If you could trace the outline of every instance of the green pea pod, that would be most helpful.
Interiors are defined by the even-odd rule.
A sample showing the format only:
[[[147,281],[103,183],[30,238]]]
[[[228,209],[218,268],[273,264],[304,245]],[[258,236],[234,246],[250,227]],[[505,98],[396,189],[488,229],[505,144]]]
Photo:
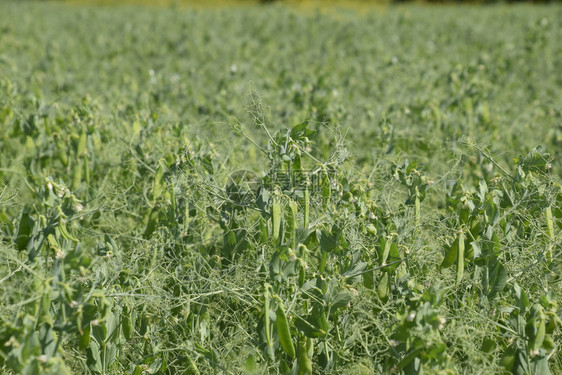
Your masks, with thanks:
[[[298,225],[297,222],[297,203],[292,201],[289,205],[290,210],[289,211],[289,224],[291,235],[291,245],[293,249],[296,249],[296,230]]]
[[[267,285],[266,290],[264,294],[264,324],[265,336],[267,347],[267,351],[269,356],[274,358],[273,348],[273,344],[271,335],[270,320],[270,295]]]
[[[298,364],[298,375],[312,375],[312,362],[308,354],[307,341],[306,337],[302,337],[299,341],[299,347]]]
[[[500,365],[506,369],[506,370],[511,372],[514,366],[516,360],[516,356],[518,352],[518,347],[514,344],[513,344],[505,350],[500,360]]]
[[[549,205],[546,209],[546,217],[548,233],[550,239],[554,239],[554,222],[553,218],[552,207],[550,206]]]
[[[463,276],[464,270],[464,253],[465,249],[464,238],[464,234],[462,231],[459,233],[458,240],[458,246],[457,263],[457,267],[456,284],[458,285],[461,281]]]
[[[548,334],[546,334],[542,344],[542,347],[548,351],[551,351],[555,349],[556,348],[556,344],[552,338],[552,336]]]
[[[89,167],[88,156],[86,155],[82,161],[82,166],[84,170],[84,179],[88,187],[90,184],[90,171]]]
[[[158,210],[156,206],[151,209],[151,210],[148,215],[147,226],[146,224],[145,230],[143,236],[144,239],[149,238],[156,228],[158,223]]]
[[[43,289],[43,293],[41,297],[41,306],[42,314],[49,314],[49,312],[51,304],[51,298],[50,287],[46,286],[44,291]]]
[[[378,295],[381,300],[385,300],[388,296],[389,288],[389,277],[388,272],[385,272],[382,278],[377,286],[377,293]]]
[[[298,284],[300,288],[301,287],[304,285],[306,273],[305,266],[306,268],[306,264],[305,262],[301,262],[299,270],[298,280]]]
[[[156,201],[161,195],[163,191],[164,179],[164,169],[161,161],[156,172],[153,184],[153,200]]]
[[[278,202],[274,202],[272,205],[272,215],[273,235],[273,239],[275,242],[279,238],[281,219],[281,204]]]
[[[458,242],[456,239],[452,244],[445,249],[445,256],[442,262],[440,267],[442,268],[446,268],[451,266],[456,263],[457,259],[458,251]]]
[[[83,129],[82,131],[79,138],[77,148],[77,157],[81,157],[85,155],[87,151],[87,135],[86,133]]]
[[[385,264],[389,254],[392,243],[392,237],[390,236],[389,235],[386,239],[384,248],[381,259],[381,264]]]
[[[330,197],[332,192],[331,191],[331,186],[330,179],[328,173],[324,171],[321,182],[321,194],[322,198],[323,208],[326,208],[329,202]]]
[[[415,208],[415,223],[418,228],[421,222],[421,215],[420,200],[418,190],[416,186]]]
[[[79,340],[79,348],[84,349],[88,347],[90,343],[90,339],[91,325],[92,324],[88,323],[85,328],[84,328]]]
[[[113,237],[106,234],[104,235],[104,239],[106,243],[110,244],[111,247],[113,252],[117,252],[119,248]]]
[[[281,302],[279,302],[278,307],[276,313],[276,322],[279,339],[281,346],[287,355],[289,355],[293,360],[295,357],[295,349],[293,344],[288,321],[286,315],[285,311]]]
[[[308,188],[304,191],[304,221],[303,226],[306,230],[308,227],[309,223],[310,195]]]
[[[69,160],[67,152],[67,148],[63,143],[63,142],[59,140],[56,143],[57,152],[56,153],[58,159],[65,168],[69,166]]]
[[[548,233],[549,238],[552,242],[554,239],[554,223],[551,205],[546,208],[546,217]],[[552,253],[553,247],[552,243],[550,244],[548,248],[546,255],[546,258],[548,262],[552,261]]]
[[[142,337],[143,336],[147,333],[148,329],[148,318],[145,316],[144,315],[141,319],[140,324],[139,333]]]
[[[259,225],[260,231],[260,239],[262,243],[264,243],[266,242],[268,237],[267,234],[267,228],[266,221],[262,218],[264,217],[260,217]]]
[[[199,375],[200,373],[196,364],[194,360],[188,354],[187,359],[188,359],[191,371],[191,373],[196,374],[194,375]],[[188,373],[190,373],[189,371]]]
[[[310,357],[311,359],[314,353],[314,343],[313,339],[309,338],[307,338],[306,343],[306,348],[309,359]]]
[[[75,242],[79,242],[79,240],[75,237],[71,235],[68,231],[66,227],[66,223],[65,222],[61,220],[59,223],[58,229],[59,229],[62,236],[64,238],[67,240],[69,240]]]
[[[57,241],[53,234],[48,234],[47,239],[47,241],[51,249],[56,252],[62,251],[62,249],[60,245]]]
[[[75,191],[79,186],[82,181],[83,173],[83,166],[80,165],[80,161],[76,160],[74,164],[73,172],[73,179],[72,186]]]
[[[545,322],[544,318],[540,318],[539,321],[539,326],[537,330],[537,334],[534,340],[533,345],[533,349],[538,350],[543,344],[545,337]]]

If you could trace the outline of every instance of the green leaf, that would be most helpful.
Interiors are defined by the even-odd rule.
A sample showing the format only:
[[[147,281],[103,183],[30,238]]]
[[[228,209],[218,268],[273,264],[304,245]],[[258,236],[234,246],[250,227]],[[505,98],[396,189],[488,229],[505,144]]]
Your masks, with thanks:
[[[445,250],[445,257],[441,264],[441,268],[446,268],[451,266],[456,263],[458,252],[458,237],[451,245],[446,247]]]
[[[530,305],[528,297],[524,290],[516,283],[514,283],[513,287],[515,294],[516,297],[518,301],[518,306],[520,310],[520,314],[525,314],[526,310],[529,306]]]
[[[337,242],[335,237],[331,235],[328,231],[324,230],[323,229],[320,233],[320,242],[319,240],[320,248],[325,252],[330,252],[335,249],[337,248]]]
[[[41,348],[42,353],[46,355],[50,358],[55,356],[57,348],[56,341],[56,336],[50,324],[42,324],[42,325],[39,331],[39,340]]]
[[[544,355],[537,355],[531,359],[530,369],[530,373],[534,375],[550,375],[551,373],[548,363],[548,356]]]
[[[337,293],[335,297],[330,302],[330,309],[332,313],[336,311],[338,309],[346,307],[348,303],[350,303],[352,299],[351,293],[346,291],[342,291],[342,292]]]
[[[246,373],[248,373],[253,374],[257,372],[257,365],[256,360],[254,355],[253,354],[248,356],[245,362],[245,369]]]
[[[100,348],[98,344],[95,340],[91,340],[87,352],[87,363],[88,367],[92,372],[97,373],[102,373],[102,363],[100,353]]]
[[[489,281],[490,289],[488,296],[491,299],[495,297],[499,293],[503,290],[507,282],[507,273],[503,265],[498,261],[496,261],[495,266],[490,273]]]
[[[422,352],[423,348],[424,347],[416,347],[409,352],[396,366],[397,370],[401,370],[402,369],[413,361]]]
[[[377,286],[377,293],[379,298],[384,301],[387,299],[389,291],[389,276],[388,272],[385,272],[378,285]]]
[[[327,332],[321,329],[313,324],[309,321],[297,316],[294,321],[296,328],[300,330],[304,335],[310,338],[320,338],[326,336]]]
[[[41,355],[41,350],[38,338],[34,333],[28,335],[24,342],[23,346],[21,349],[21,355],[22,363],[26,363],[31,357]]]
[[[22,212],[15,241],[17,250],[22,250],[26,249],[30,236],[33,231],[35,225],[35,221],[31,218],[30,213],[30,207],[25,207]]]
[[[315,135],[316,131],[308,128],[309,121],[305,121],[305,122],[296,125],[291,129],[290,136],[295,140],[300,140],[304,138],[305,137],[310,139],[311,138]]]
[[[470,242],[470,245],[472,249],[472,253],[470,257],[471,259],[478,258],[481,256],[482,252],[480,245],[480,240],[478,240]]]
[[[515,365],[516,357],[518,350],[517,345],[513,344],[505,350],[500,360],[500,365],[504,367],[507,371],[511,371]]]
[[[374,287],[374,272],[371,270],[367,271],[369,272],[365,272],[362,274],[363,278],[363,284],[366,288],[371,289],[375,288]],[[366,266],[370,268],[372,267],[370,266]]]
[[[105,367],[107,370],[114,361],[116,359],[117,349],[116,345],[111,342],[107,342],[109,343],[106,343],[104,359],[105,365]]]
[[[23,375],[40,375],[42,374],[38,359],[34,359],[28,363],[23,369],[21,373]]]

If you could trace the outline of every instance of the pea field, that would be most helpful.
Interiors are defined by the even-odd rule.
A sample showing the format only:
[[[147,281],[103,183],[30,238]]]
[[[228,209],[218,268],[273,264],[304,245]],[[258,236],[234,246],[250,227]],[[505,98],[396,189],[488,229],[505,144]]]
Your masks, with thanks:
[[[519,374],[562,374],[562,5],[394,5],[383,8],[308,8],[278,4],[213,7],[67,4],[61,2],[1,1],[0,6],[0,374]]]

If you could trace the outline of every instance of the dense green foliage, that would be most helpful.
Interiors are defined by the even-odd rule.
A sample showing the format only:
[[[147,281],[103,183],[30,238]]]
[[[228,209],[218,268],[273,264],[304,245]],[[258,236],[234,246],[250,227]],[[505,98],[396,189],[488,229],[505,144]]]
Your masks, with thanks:
[[[1,373],[52,374],[340,373],[545,374],[562,372],[561,343],[562,143],[562,7],[389,8],[384,14],[299,14],[279,6],[216,10],[104,8],[1,2],[0,9],[0,366]]]

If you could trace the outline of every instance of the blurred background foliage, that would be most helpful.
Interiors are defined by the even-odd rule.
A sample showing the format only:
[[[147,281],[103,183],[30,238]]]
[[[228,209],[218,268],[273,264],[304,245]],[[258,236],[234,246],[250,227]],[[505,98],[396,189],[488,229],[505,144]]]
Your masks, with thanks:
[[[562,0],[59,0],[66,3],[77,4],[116,5],[127,5],[136,4],[162,6],[177,6],[206,7],[252,5],[257,3],[266,4],[282,3],[288,5],[300,7],[323,8],[340,7],[358,9],[386,6],[392,4],[410,3],[427,4],[492,4],[543,3],[561,3]],[[41,1],[50,1],[48,0],[38,0]]]

